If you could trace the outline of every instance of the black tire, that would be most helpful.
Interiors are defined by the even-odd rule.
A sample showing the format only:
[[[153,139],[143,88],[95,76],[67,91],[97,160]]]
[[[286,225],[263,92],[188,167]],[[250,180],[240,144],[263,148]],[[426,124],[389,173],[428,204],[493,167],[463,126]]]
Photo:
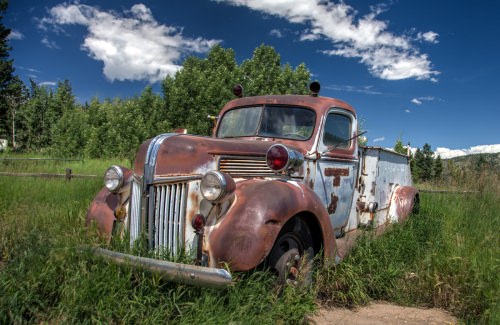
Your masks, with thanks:
[[[305,222],[296,216],[288,222],[282,229],[267,259],[267,267],[276,275],[278,284],[309,285],[312,281],[312,270],[314,253],[312,236],[310,231]]]

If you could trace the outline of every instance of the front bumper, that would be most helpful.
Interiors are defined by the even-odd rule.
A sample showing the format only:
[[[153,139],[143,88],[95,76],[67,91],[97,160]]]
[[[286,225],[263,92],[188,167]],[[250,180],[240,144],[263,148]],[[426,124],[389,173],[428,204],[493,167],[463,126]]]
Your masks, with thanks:
[[[182,283],[197,286],[221,289],[231,284],[232,280],[231,274],[227,270],[172,262],[130,255],[95,247],[94,252],[96,255],[120,265],[125,265],[146,270],[159,275],[168,280],[178,283]]]

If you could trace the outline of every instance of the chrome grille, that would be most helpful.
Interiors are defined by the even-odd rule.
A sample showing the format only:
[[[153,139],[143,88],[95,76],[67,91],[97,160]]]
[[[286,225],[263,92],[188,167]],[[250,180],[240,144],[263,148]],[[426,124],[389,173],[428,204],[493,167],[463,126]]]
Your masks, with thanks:
[[[164,249],[170,254],[177,255],[179,249],[183,249],[184,242],[185,214],[187,198],[187,183],[166,184],[155,185],[155,202],[153,234],[154,238],[153,247],[159,249]]]
[[[223,172],[227,173],[234,177],[244,177],[273,176],[274,172],[267,166],[266,159],[265,157],[221,157],[219,161],[219,170]]]
[[[129,226],[130,238],[131,247],[135,240],[139,237],[141,230],[141,186],[139,182],[133,179],[131,188],[131,192],[129,206],[129,210],[130,222]]]

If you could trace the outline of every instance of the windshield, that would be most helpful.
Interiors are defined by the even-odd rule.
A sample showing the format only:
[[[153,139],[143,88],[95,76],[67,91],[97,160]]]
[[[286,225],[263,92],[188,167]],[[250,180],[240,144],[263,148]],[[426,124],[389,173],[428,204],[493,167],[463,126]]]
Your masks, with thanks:
[[[303,140],[309,139],[312,135],[315,123],[315,112],[306,108],[285,106],[256,106],[252,107],[237,108],[226,112],[220,121],[217,136],[219,138],[236,137],[255,136]]]

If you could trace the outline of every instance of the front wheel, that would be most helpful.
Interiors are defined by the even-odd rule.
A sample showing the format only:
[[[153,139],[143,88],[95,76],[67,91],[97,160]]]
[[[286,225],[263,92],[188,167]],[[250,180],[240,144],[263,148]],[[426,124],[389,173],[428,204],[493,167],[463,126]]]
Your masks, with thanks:
[[[302,284],[309,285],[312,281],[312,268],[314,253],[312,236],[309,229],[304,221],[297,217],[288,222],[281,231],[276,242],[273,247],[267,259],[267,264],[270,270],[276,274],[278,284],[290,284],[297,285]]]

